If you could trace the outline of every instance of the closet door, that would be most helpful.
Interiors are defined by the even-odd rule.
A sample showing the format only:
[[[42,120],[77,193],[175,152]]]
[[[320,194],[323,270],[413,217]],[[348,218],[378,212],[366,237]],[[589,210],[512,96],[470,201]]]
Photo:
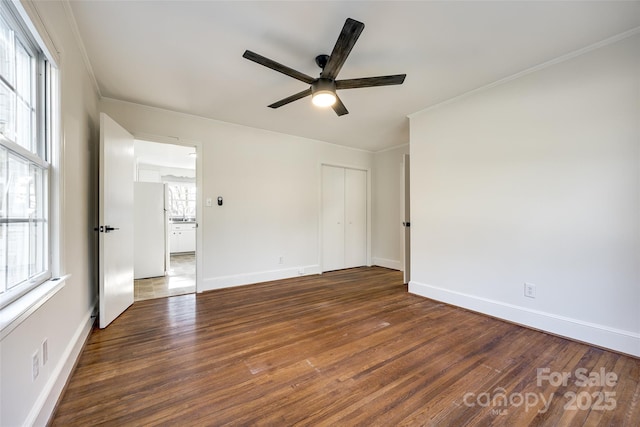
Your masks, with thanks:
[[[329,271],[366,265],[367,261],[367,175],[366,171],[322,165],[322,271]]]
[[[345,268],[362,266],[367,264],[367,208],[367,181],[366,171],[351,169],[345,169]]]
[[[345,173],[344,168],[341,168],[323,165],[322,172],[322,271],[329,271],[345,268],[345,234],[344,229],[345,193],[344,181]]]

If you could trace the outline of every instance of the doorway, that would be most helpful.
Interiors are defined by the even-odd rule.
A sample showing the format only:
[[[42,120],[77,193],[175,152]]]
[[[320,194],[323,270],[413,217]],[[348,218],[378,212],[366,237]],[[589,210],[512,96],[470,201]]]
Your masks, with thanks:
[[[195,146],[191,146],[162,143],[136,139],[134,143],[135,171],[135,188],[134,199],[136,219],[134,241],[134,300],[136,301],[188,294],[196,292],[196,239],[197,221],[196,160],[197,152]]]

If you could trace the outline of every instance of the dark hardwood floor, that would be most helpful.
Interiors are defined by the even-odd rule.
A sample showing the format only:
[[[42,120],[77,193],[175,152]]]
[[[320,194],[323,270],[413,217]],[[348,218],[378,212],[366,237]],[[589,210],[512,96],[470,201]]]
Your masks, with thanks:
[[[383,426],[539,425],[552,426],[637,426],[640,419],[640,360],[534,331],[406,293],[400,272],[374,267],[345,270],[293,279],[135,303],[107,329],[93,331],[52,420],[54,426],[244,425]],[[562,384],[562,373],[572,375]],[[579,380],[591,376],[589,385]]]

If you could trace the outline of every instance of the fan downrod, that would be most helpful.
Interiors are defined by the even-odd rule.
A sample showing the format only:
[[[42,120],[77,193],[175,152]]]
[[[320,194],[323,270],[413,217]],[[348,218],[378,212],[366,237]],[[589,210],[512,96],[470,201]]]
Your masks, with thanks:
[[[316,64],[322,69],[324,70],[325,67],[329,60],[330,56],[325,54],[321,54],[323,55],[318,55],[315,59]]]

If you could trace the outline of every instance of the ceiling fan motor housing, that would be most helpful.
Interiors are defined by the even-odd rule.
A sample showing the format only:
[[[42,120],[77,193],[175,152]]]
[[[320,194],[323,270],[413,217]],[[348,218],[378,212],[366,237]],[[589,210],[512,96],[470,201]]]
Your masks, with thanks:
[[[326,91],[335,93],[336,89],[336,84],[334,80],[322,78],[315,80],[311,85],[312,95],[321,92],[326,92]]]

